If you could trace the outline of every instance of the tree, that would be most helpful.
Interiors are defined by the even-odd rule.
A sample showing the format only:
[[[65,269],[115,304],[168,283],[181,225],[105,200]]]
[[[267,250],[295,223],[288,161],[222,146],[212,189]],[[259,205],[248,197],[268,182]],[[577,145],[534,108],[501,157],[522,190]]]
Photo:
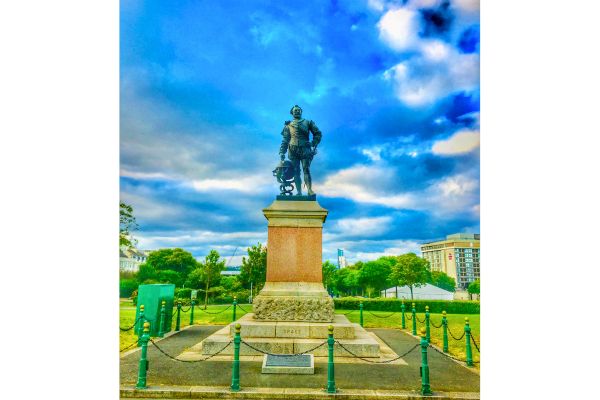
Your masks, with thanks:
[[[430,283],[438,287],[449,291],[454,292],[456,287],[456,283],[455,279],[449,276],[445,273],[440,271],[431,271],[431,278]]]
[[[149,281],[153,281],[157,279],[158,277],[158,273],[154,267],[153,266],[146,263],[142,263],[139,267],[139,270],[136,276],[137,281],[141,283],[145,283]]]
[[[335,275],[338,268],[328,260],[322,264],[322,280],[326,290],[332,291],[335,285]]]
[[[179,248],[174,249],[161,249],[150,253],[146,261],[146,263],[154,267],[157,271],[172,270],[182,275],[185,279],[191,271],[198,267],[198,263],[191,253],[188,252]]]
[[[414,253],[408,253],[397,257],[398,262],[392,267],[391,279],[398,282],[399,286],[408,286],[411,293],[411,300],[414,298],[413,293],[413,287],[419,287],[427,283],[430,279],[429,261],[419,257]]]
[[[119,239],[119,245],[129,248],[133,247],[137,244],[137,240],[133,239],[131,232],[138,229],[138,225],[135,218],[133,214],[133,207],[125,203],[121,202],[120,205],[120,216]]]
[[[244,257],[242,259],[242,264],[239,278],[245,288],[252,288],[252,291],[259,290],[263,287],[266,280],[267,250],[266,246],[263,247],[260,241],[257,245],[247,248],[248,258]]]
[[[220,261],[220,257],[219,253],[215,250],[211,250],[205,258],[204,262],[199,264],[201,269],[205,284],[205,298],[204,309],[206,310],[207,306],[209,290],[211,281],[215,284],[217,284],[220,277],[221,271],[225,270],[225,260]]]
[[[475,294],[479,295],[480,293],[480,279],[478,279],[470,283],[467,289],[470,298],[472,298],[472,295]]]
[[[374,291],[378,293],[389,283],[388,278],[390,277],[391,269],[389,263],[384,260],[377,259],[379,260],[370,261],[363,264],[359,274],[359,283],[367,289],[368,297],[370,297]]]

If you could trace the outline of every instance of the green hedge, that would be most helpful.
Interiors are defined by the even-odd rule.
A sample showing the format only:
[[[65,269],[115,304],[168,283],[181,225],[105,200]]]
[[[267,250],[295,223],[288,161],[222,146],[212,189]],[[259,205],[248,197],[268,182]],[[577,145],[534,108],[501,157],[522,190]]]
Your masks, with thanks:
[[[129,298],[132,294],[138,287],[138,282],[134,279],[121,279],[119,285],[120,297],[123,298]]]
[[[411,307],[411,303],[415,303],[416,312],[422,313],[425,312],[425,306],[429,306],[429,311],[433,313],[441,313],[443,310],[450,314],[480,314],[480,305],[479,301],[470,301],[454,300],[450,301],[444,300],[414,300],[405,302],[406,311],[410,313]],[[375,298],[371,299],[367,298],[344,297],[342,298],[334,298],[335,309],[359,309],[359,305],[362,300],[364,310],[381,311],[401,311],[402,300],[398,299],[384,298]]]

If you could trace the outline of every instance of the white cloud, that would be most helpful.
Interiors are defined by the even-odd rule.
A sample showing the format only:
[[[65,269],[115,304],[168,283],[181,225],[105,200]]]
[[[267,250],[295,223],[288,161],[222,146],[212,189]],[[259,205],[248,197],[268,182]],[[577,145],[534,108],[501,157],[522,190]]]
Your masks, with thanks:
[[[455,92],[462,91],[471,92],[479,87],[479,56],[475,54],[462,54],[451,48],[435,45],[430,46],[425,52],[427,56],[417,56],[405,61],[401,62],[384,72],[383,77],[394,84],[397,98],[409,106],[417,107],[429,105],[441,98]]]
[[[457,132],[447,139],[438,141],[433,144],[432,151],[434,154],[441,155],[449,155],[464,154],[472,151],[479,147],[480,141],[480,135],[478,130],[462,130]]]
[[[273,186],[274,178],[263,174],[261,175],[243,176],[238,178],[230,179],[221,179],[217,178],[213,179],[195,180],[191,181],[190,185],[196,190],[200,192],[215,191],[223,190],[234,191],[245,193],[254,193],[272,190]]]
[[[320,195],[331,197],[342,197],[349,198],[355,201],[365,203],[380,204],[395,208],[406,208],[414,205],[414,200],[413,196],[406,194],[390,194],[385,192],[385,187],[391,183],[395,178],[393,170],[387,167],[381,166],[371,166],[357,165],[337,172],[327,177],[322,184],[315,184],[316,190]]]
[[[173,248],[175,247],[192,248],[199,245],[208,245],[214,248],[220,243],[236,240],[242,240],[248,243],[243,250],[259,241],[265,243],[267,235],[266,228],[264,231],[252,232],[226,232],[204,231],[198,230],[185,232],[175,231],[170,235],[153,234],[149,233],[134,235],[138,240],[138,248],[145,249]]]
[[[414,47],[418,40],[417,34],[419,30],[418,12],[407,8],[396,8],[386,12],[379,21],[377,25],[380,37],[383,41],[393,49],[397,51],[403,51]]]
[[[394,245],[394,247],[390,247],[386,248],[382,251],[378,252],[361,252],[353,253],[349,260],[353,263],[357,261],[372,261],[384,256],[396,256],[412,252],[416,254],[420,254],[420,247],[421,243],[416,241],[398,241]]]
[[[383,11],[385,6],[385,1],[383,0],[368,0],[367,4],[369,8],[370,8],[377,11]]]
[[[360,218],[347,218],[338,220],[332,230],[348,235],[375,235],[384,233],[389,230],[392,220],[392,216],[380,216],[382,217]]]
[[[465,11],[473,13],[478,12],[480,8],[480,1],[478,0],[453,0],[453,5],[463,11]]]
[[[424,41],[421,45],[421,50],[425,58],[432,61],[442,61],[448,58],[452,51],[450,46],[443,42],[438,40],[430,40]]]

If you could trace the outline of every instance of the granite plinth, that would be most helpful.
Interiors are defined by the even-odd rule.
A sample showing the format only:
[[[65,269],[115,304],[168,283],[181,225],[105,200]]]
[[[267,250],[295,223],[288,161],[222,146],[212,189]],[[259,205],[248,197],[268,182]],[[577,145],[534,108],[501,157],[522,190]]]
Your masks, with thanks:
[[[221,354],[226,355],[232,355],[234,350],[233,346],[224,347],[232,340],[233,325],[239,322],[242,327],[241,334],[242,340],[258,350],[256,350],[242,343],[240,350],[240,356],[262,355],[261,351],[276,354],[295,354],[308,351],[315,356],[327,356],[329,347],[325,344],[316,349],[311,350],[326,340],[323,336],[321,325],[314,323],[295,323],[300,327],[294,328],[294,323],[282,324],[280,332],[288,331],[287,337],[253,337],[249,334],[265,334],[274,330],[276,336],[280,322],[262,322],[252,321],[252,314],[247,314],[239,320],[221,329],[188,350],[192,352],[197,352],[207,356],[225,349]],[[374,335],[368,332],[358,324],[350,323],[344,315],[336,315],[334,325],[334,337],[351,352],[360,357],[380,357],[380,344]],[[352,355],[336,343],[334,347],[334,355],[347,357]],[[303,336],[306,332],[304,326],[308,326],[308,337],[288,337],[294,334]],[[311,337],[311,324],[313,328],[312,333],[319,337]],[[352,333],[348,332],[349,328],[353,329]],[[349,337],[342,338],[343,334]],[[262,328],[262,324],[268,328]],[[326,326],[330,324],[321,324]],[[294,333],[290,333],[293,329]]]
[[[253,318],[253,313],[246,314],[235,322],[241,325],[240,333],[243,338],[248,337],[260,337],[273,338],[277,337],[286,338],[302,338],[325,339],[328,337],[328,325],[334,326],[335,337],[342,339],[353,339],[355,334],[356,324],[350,323],[347,318],[341,315],[336,315],[332,323],[307,322],[271,321],[258,321]],[[231,323],[229,335],[234,336],[234,325]]]

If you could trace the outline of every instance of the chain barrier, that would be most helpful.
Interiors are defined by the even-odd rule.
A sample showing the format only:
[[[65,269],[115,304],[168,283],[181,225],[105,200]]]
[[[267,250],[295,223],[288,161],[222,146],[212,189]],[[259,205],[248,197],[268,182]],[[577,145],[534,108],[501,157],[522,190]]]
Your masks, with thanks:
[[[392,312],[392,313],[386,316],[383,316],[377,315],[368,310],[367,311],[368,313],[375,317],[380,318],[388,318],[395,314],[396,314],[396,312]]]
[[[200,311],[205,313],[208,314],[214,315],[222,313],[229,309],[233,305],[229,305],[229,306],[222,310],[217,312],[209,312],[205,310],[201,309],[199,309]]]
[[[243,308],[238,304],[237,307],[238,308],[244,312],[247,313],[249,313],[249,311],[248,311]]]
[[[435,347],[430,344],[429,345],[428,347],[433,349],[434,350],[438,353],[443,355],[453,360],[466,364],[466,361],[464,360],[459,359],[450,355],[439,350]],[[478,364],[481,362],[479,361],[471,361],[474,363]]]
[[[435,325],[432,319],[430,319],[430,325],[437,329],[441,328],[443,325],[441,322],[439,326],[437,326]]]
[[[136,324],[140,321],[141,317],[142,316],[138,317],[136,321],[133,324],[133,325],[127,328],[123,328],[119,327],[120,330],[124,332],[128,331],[134,328]]]
[[[405,318],[409,320],[409,321],[412,320],[412,315],[409,313],[405,313]]]
[[[351,311],[344,313],[340,313],[338,314],[344,315],[348,315],[356,311],[359,311],[357,310],[351,310]]]
[[[419,319],[417,314],[415,314],[415,319],[416,317],[417,322],[421,323],[425,323],[425,318],[422,320]]]
[[[475,347],[480,354],[480,350],[473,336],[474,335],[470,335],[470,337]]]
[[[157,350],[159,350],[162,354],[175,361],[187,363],[193,363],[205,361],[219,354],[225,350],[234,341],[229,341],[224,347],[215,353],[212,354],[203,359],[197,360],[181,360],[174,357],[170,355],[163,350],[150,338],[150,342],[155,346]]]
[[[447,329],[447,330],[450,335],[453,339],[458,341],[462,340],[465,335],[465,334],[464,330],[462,335],[461,337],[457,338],[453,335],[451,329],[450,331],[449,325]]]
[[[395,358],[389,360],[381,361],[377,361],[371,360],[367,358],[361,357],[355,354],[344,346],[344,345],[337,340],[335,340],[336,343],[347,352],[351,354],[353,357],[358,358],[364,361],[375,364],[383,364],[390,363],[404,357],[410,353],[415,349],[421,345],[418,343],[416,344],[410,349],[403,354]]]
[[[270,353],[257,348],[251,345],[243,340],[241,340],[241,343],[252,349],[261,353],[264,354],[272,356],[295,356],[304,355],[309,353],[321,347],[326,344],[327,344],[327,340],[312,348],[303,352],[299,353],[286,354],[282,354]]]
[[[133,347],[133,346],[138,344],[138,340],[135,341],[131,344],[122,349],[120,349],[120,353],[124,352],[124,351],[128,350]]]
[[[181,313],[186,313],[190,311],[191,310],[191,306],[189,306],[187,310],[184,310],[182,306],[181,311]]]

